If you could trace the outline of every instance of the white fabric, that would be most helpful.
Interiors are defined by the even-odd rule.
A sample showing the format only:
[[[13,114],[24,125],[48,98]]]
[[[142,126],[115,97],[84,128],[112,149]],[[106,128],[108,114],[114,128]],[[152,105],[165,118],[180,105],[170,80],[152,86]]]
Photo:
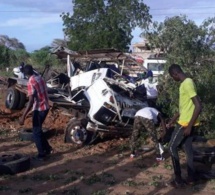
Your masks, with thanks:
[[[150,82],[148,78],[144,80],[145,79],[143,79],[137,83],[139,84],[137,85],[142,85],[143,83],[146,89],[147,97],[149,99],[157,98],[158,94],[157,88],[158,82],[153,82],[155,81]]]
[[[147,98],[151,99],[149,98],[156,98],[158,95],[157,87],[157,83],[144,82],[146,83],[144,83],[146,89],[147,97]]]
[[[150,107],[147,107],[143,108],[136,112],[135,116],[140,116],[150,120],[153,120],[155,124],[156,123],[158,122],[157,117],[159,113],[159,111],[154,108]]]

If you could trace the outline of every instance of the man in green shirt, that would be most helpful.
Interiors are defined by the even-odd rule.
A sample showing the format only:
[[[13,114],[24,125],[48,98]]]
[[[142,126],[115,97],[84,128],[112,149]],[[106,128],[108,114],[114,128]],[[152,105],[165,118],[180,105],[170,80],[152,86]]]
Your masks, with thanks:
[[[178,153],[178,149],[179,145],[184,145],[184,149],[186,154],[188,178],[186,180],[186,184],[193,184],[195,177],[195,170],[193,164],[193,151],[192,147],[193,133],[195,129],[199,124],[199,120],[198,118],[201,111],[201,104],[198,95],[197,96],[195,85],[192,79],[187,77],[179,65],[173,63],[169,68],[169,73],[172,78],[176,81],[181,82],[179,90],[179,112],[175,114],[167,125],[167,129],[169,127],[177,121],[176,125],[169,144],[169,148],[172,160],[174,170],[175,178],[171,183],[172,186],[177,187],[182,187],[185,183],[181,176],[181,170],[180,161]]]

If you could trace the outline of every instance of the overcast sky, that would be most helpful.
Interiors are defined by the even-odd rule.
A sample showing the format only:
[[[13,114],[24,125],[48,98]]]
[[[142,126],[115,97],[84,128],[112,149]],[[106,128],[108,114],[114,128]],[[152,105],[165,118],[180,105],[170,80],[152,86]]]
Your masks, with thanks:
[[[0,0],[0,10],[1,14],[0,21],[0,35],[6,35],[12,38],[16,38],[23,43],[28,51],[32,51],[40,48],[47,45],[50,45],[52,41],[56,38],[63,39],[62,24],[62,20],[59,15],[63,12],[72,12],[72,0]],[[153,20],[161,22],[167,17],[171,17],[176,15],[183,14],[187,15],[189,19],[193,20],[198,24],[202,23],[203,20],[209,17],[215,17],[215,0],[159,0],[146,0],[144,1],[150,8],[150,12],[153,16]],[[133,33],[134,37],[131,43],[135,43],[141,41],[139,37],[141,30],[137,28]]]

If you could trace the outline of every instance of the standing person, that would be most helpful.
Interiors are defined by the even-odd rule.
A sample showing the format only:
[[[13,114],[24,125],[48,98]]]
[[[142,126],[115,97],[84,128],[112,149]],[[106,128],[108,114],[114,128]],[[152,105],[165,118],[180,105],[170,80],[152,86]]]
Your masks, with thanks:
[[[169,144],[169,148],[172,160],[174,170],[175,178],[170,184],[175,187],[182,187],[186,184],[193,184],[195,176],[195,171],[193,163],[193,151],[192,147],[193,133],[199,124],[199,120],[198,118],[201,111],[201,104],[198,96],[196,90],[195,85],[192,79],[187,77],[179,65],[173,63],[169,68],[169,73],[172,78],[176,81],[181,82],[179,90],[179,112],[175,114],[166,127],[170,127],[173,124],[178,120],[173,133]],[[178,153],[178,149],[179,145],[183,145],[186,154],[187,166],[187,171],[188,177],[186,181],[184,182],[181,176],[181,172],[180,161]]]
[[[38,154],[35,158],[38,160],[44,160],[44,157],[52,152],[52,148],[49,144],[42,130],[42,125],[49,111],[49,107],[48,96],[47,92],[46,85],[43,79],[40,75],[35,75],[33,71],[33,67],[30,65],[25,65],[24,70],[25,75],[29,78],[27,86],[29,100],[28,104],[22,116],[19,121],[20,125],[23,125],[26,117],[32,107],[33,107],[33,114],[32,118],[33,130],[33,134],[35,142],[38,152]]]
[[[147,101],[148,105],[151,107],[156,107],[156,103],[158,95],[158,92],[157,87],[158,83],[157,82],[153,82],[153,77],[149,77],[149,78],[145,80],[144,85],[146,89]]]
[[[161,122],[161,127],[163,131],[163,135],[165,134],[166,130],[166,128],[164,120],[161,114],[157,109],[150,107],[146,107],[141,109],[135,114],[134,124],[133,125],[133,130],[130,141],[131,154],[130,157],[133,158],[134,158],[136,154],[136,150],[138,145],[138,139],[140,135],[140,132],[145,130],[146,131],[149,133],[152,138],[152,140],[155,144],[156,153],[157,157],[156,159],[159,160],[163,160],[163,158],[161,158],[159,148],[159,143],[156,129],[155,125]]]

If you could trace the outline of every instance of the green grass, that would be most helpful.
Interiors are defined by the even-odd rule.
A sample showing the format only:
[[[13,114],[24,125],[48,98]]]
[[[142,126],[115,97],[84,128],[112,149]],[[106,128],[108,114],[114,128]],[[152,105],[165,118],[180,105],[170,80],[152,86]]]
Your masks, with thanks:
[[[31,188],[26,188],[24,189],[20,189],[18,192],[21,194],[32,192],[34,190]]]
[[[96,183],[101,182],[101,178],[97,175],[95,174],[90,177],[86,179],[84,179],[84,183],[86,183],[88,185],[92,185]]]
[[[117,148],[118,152],[123,152],[129,150],[129,148],[130,148],[128,143],[124,144],[120,144]]]
[[[63,182],[66,184],[71,183],[79,179],[79,178],[75,176],[72,176],[68,178]]]
[[[58,174],[45,175],[43,174],[35,174],[37,175],[33,175],[31,178],[31,180],[38,181],[54,181],[62,179]]]
[[[158,187],[159,186],[159,182],[157,181],[152,181],[147,184],[151,186]]]
[[[122,184],[122,185],[132,187],[138,186],[138,183],[132,180],[126,180],[128,181],[124,181]]]
[[[75,187],[62,191],[62,194],[71,195],[79,195],[79,189],[76,187]]]
[[[208,139],[215,139],[215,131],[212,132],[212,131],[204,136]],[[214,129],[215,129],[215,128],[214,127]]]
[[[173,169],[172,165],[165,163],[164,166],[165,169],[172,170]]]
[[[6,69],[0,70],[0,76],[6,77],[10,77],[13,76],[13,71],[12,73],[13,68],[10,68],[8,72],[7,73]]]
[[[1,129],[0,133],[0,137],[8,137],[10,134],[10,130],[6,129]]]
[[[152,177],[152,181],[151,181],[147,184],[151,186],[158,187],[159,186],[163,178],[163,176],[161,175],[155,175],[153,176]]]
[[[10,190],[10,187],[6,186],[0,186],[0,191],[5,191]]]
[[[108,195],[109,194],[108,190],[100,190],[98,191],[94,192],[90,195]]]
[[[134,165],[134,167],[141,169],[143,169],[143,170],[147,168],[147,166],[141,161],[137,162],[135,162]]]
[[[105,183],[103,184],[108,185],[110,186],[115,184],[116,182],[115,178],[112,174],[105,172],[103,172],[103,173],[99,175],[95,174],[88,178],[83,180],[85,184],[90,185],[92,185],[96,183]]]
[[[101,175],[101,178],[102,182],[106,184],[107,185],[114,185],[116,182],[115,178],[112,174],[105,172],[104,171]]]

